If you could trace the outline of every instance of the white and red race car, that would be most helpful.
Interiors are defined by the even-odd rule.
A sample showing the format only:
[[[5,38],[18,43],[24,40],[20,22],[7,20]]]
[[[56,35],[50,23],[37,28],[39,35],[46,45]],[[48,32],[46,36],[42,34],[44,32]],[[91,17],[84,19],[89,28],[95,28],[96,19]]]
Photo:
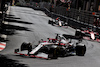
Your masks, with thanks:
[[[50,19],[48,22],[48,24],[50,24],[54,26],[67,27],[68,27],[68,26],[67,22],[61,21],[59,17],[55,18],[57,19]]]
[[[48,41],[40,41],[38,45],[35,45],[35,47],[31,47],[33,46],[27,43],[23,43],[19,49],[15,49],[15,53],[23,56],[33,57],[47,59],[57,59],[58,57],[62,57],[63,56],[64,57],[72,55],[71,56],[73,55],[84,56],[86,51],[86,46],[82,43],[80,42],[82,41],[78,41],[75,43],[72,42],[67,40],[64,36],[66,36],[65,33],[63,37],[63,35],[57,35],[58,38],[48,38]]]

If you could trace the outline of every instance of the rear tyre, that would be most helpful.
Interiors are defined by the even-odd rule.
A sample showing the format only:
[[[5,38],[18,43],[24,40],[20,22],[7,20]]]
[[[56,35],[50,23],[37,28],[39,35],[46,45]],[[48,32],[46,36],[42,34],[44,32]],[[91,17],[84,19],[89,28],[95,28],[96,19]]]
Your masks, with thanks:
[[[54,22],[51,22],[51,25],[54,26]]]
[[[76,55],[80,56],[84,56],[86,52],[86,46],[85,45],[83,46],[77,45],[76,48]]]

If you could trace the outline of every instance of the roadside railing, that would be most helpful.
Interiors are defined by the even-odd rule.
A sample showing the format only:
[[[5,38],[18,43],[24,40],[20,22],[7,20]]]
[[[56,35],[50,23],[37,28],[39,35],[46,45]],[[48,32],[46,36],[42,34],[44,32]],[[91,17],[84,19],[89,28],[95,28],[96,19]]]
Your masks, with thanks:
[[[37,8],[41,9],[45,9],[46,14],[47,14],[53,18],[60,17],[64,19],[64,22],[66,20],[69,24],[71,26],[77,28],[83,28],[81,27],[86,28],[87,27],[88,29],[88,27],[95,28],[98,32],[100,29],[100,28],[96,26],[94,27],[93,22],[94,24],[94,14],[93,16],[91,11],[78,10],[73,8],[69,9],[68,9],[65,7],[58,6],[60,7],[56,6],[55,8],[55,6],[51,4],[46,2],[42,2],[38,3],[32,2],[31,6]],[[100,15],[99,12],[98,14]]]

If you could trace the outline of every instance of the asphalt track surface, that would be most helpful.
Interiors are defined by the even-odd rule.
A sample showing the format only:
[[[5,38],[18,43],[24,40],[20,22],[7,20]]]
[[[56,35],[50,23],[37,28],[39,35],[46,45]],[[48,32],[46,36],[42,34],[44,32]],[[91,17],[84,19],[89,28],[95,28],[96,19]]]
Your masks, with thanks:
[[[31,9],[32,8],[20,7],[12,6],[11,9],[10,14],[6,21],[8,21],[11,29],[12,27],[14,30],[14,34],[10,35],[8,35],[8,39],[9,41],[7,43],[6,49],[1,52],[0,53],[1,54],[6,56],[11,59],[16,60],[20,63],[26,64],[29,67],[100,67],[100,43],[89,41],[85,41],[86,43],[87,51],[85,55],[86,56],[75,56],[63,57],[65,58],[59,57],[58,59],[48,60],[41,59],[37,58],[32,58],[24,57],[14,54],[14,49],[19,48],[22,42],[30,42],[34,45],[38,44],[38,42],[40,39],[44,39],[45,40],[50,37],[50,38],[54,38],[56,35],[55,33],[63,34],[67,34],[74,35],[75,31],[75,30],[69,27],[67,28],[58,27],[54,26],[48,24],[48,19],[49,21],[50,17],[46,16],[44,12]]]

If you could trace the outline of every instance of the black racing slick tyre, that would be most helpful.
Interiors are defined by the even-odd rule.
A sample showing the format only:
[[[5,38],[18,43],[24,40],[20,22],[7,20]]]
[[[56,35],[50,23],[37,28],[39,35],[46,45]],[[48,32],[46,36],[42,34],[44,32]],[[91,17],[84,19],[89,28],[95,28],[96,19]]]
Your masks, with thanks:
[[[51,21],[49,19],[48,24],[51,24]]]
[[[86,52],[86,46],[85,45],[83,46],[77,45],[76,48],[76,55],[80,56],[84,56]]]
[[[51,25],[54,26],[54,22],[51,22]]]
[[[58,58],[57,53],[57,49],[55,48],[50,48],[48,58],[53,59],[57,59]]]
[[[21,51],[26,50],[28,50],[28,44],[26,43],[22,43],[21,47]]]

